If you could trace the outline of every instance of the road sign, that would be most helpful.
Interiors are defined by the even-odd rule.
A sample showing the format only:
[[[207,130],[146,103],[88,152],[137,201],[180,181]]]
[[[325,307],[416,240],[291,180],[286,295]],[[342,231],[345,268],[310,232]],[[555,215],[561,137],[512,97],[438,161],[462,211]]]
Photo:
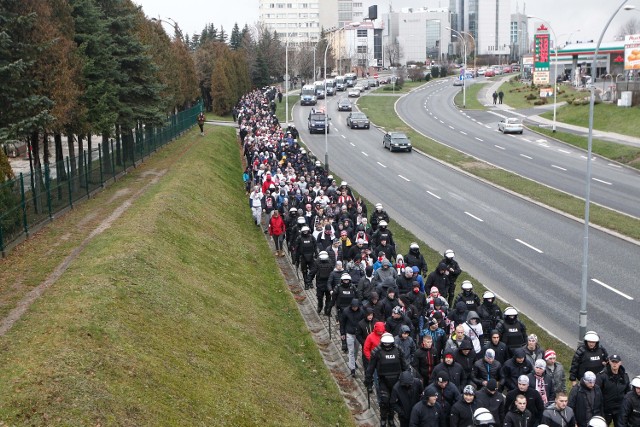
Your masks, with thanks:
[[[372,76],[376,79],[379,77],[378,74],[379,73],[376,73]]]

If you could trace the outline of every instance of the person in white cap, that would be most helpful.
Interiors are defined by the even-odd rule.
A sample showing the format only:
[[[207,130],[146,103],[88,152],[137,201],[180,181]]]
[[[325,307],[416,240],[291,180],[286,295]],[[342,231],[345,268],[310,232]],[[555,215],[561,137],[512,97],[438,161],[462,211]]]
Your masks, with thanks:
[[[537,359],[534,364],[534,371],[528,375],[531,384],[540,394],[545,406],[555,400],[555,391],[553,387],[553,381],[545,369],[546,367],[546,362],[542,359]]]
[[[603,416],[603,399],[601,390],[595,386],[596,382],[596,375],[590,371],[586,371],[579,383],[573,387],[569,395],[569,407],[571,407],[576,415],[576,427],[588,427],[588,423],[591,418],[595,416]]]
[[[377,203],[374,210],[371,214],[369,222],[374,232],[377,230],[380,221],[386,221],[387,223],[391,220],[388,214],[384,209],[381,203]]]

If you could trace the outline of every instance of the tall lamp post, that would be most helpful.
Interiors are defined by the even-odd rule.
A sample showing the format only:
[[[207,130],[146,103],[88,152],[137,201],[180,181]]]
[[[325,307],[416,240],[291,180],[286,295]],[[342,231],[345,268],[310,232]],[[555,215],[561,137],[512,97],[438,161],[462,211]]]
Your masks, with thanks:
[[[289,116],[289,105],[288,101],[289,83],[288,57],[289,43],[289,33],[287,32],[286,40],[285,45],[285,99],[285,126],[289,127],[288,126]]]
[[[463,30],[462,34],[468,35],[473,40],[474,46],[474,62],[473,60],[474,68],[474,73],[476,72],[476,68],[477,50],[477,46],[476,41],[472,34],[469,32],[464,32]],[[465,69],[465,73],[466,75],[466,71]]]
[[[185,39],[182,32],[179,27],[178,23],[170,17],[166,17],[167,20],[160,18],[151,18],[151,21],[161,23],[165,23],[169,25],[174,28],[175,34],[184,43]]]
[[[557,89],[558,53],[558,39],[551,25],[545,20],[533,15],[528,15],[527,18],[532,19],[536,19],[547,25],[547,26],[551,31],[554,37],[554,49],[555,55],[554,74],[554,80],[553,84],[554,92],[553,118],[552,127],[552,132],[555,133],[556,131],[556,125],[557,103]]]
[[[449,27],[444,28],[451,31],[455,32],[454,36],[458,38],[463,44],[464,60],[464,69],[462,77],[463,83],[463,108],[466,108],[466,66],[467,56],[466,43],[463,36],[460,32]]]
[[[594,53],[592,64],[592,84],[590,89],[591,93],[589,108],[588,146],[587,153],[587,163],[585,199],[585,205],[583,241],[582,275],[581,280],[581,299],[579,319],[579,333],[578,342],[581,342],[586,332],[587,320],[587,294],[588,272],[588,247],[589,231],[590,195],[592,160],[593,117],[594,113],[595,95],[595,86],[597,57],[601,43],[605,33],[616,14],[624,7],[625,10],[631,10],[636,8],[630,5],[625,6],[628,0],[623,0],[618,7],[610,17],[600,35]]]

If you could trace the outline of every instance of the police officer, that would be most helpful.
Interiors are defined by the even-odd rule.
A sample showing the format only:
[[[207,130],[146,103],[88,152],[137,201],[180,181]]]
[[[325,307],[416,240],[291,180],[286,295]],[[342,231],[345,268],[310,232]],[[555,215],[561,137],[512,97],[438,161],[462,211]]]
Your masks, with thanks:
[[[372,213],[369,221],[371,225],[373,231],[376,231],[380,222],[383,221],[389,222],[390,218],[386,211],[383,208],[382,203],[378,203],[375,205],[375,209]]]
[[[331,299],[330,289],[328,285],[328,280],[333,270],[333,265],[327,252],[325,251],[321,251],[318,256],[318,260],[310,270],[309,275],[311,279],[315,277],[317,302],[317,313],[320,314],[324,306],[330,307]]]
[[[390,406],[391,393],[402,372],[408,370],[409,368],[401,352],[395,345],[393,336],[389,333],[384,333],[381,338],[380,345],[372,351],[369,364],[365,376],[365,385],[370,393],[372,390],[374,372],[377,371],[378,379],[378,388],[377,392],[380,411],[381,427],[385,427],[394,425],[393,418],[393,412]]]
[[[296,256],[294,262],[296,266],[300,266],[302,273],[305,286],[305,289],[309,289],[313,287],[308,271],[309,269],[313,267],[315,258],[317,253],[317,247],[315,238],[311,235],[309,227],[305,225],[300,230],[300,234],[297,239],[295,244],[296,252]]]
[[[468,280],[464,280],[461,286],[462,291],[457,297],[453,304],[454,307],[460,301],[465,303],[468,311],[473,311],[477,312],[480,305],[481,305],[479,296],[473,291],[473,284]],[[449,276],[452,287],[455,279],[451,280],[451,272]],[[483,327],[483,331],[485,330]]]
[[[500,321],[496,327],[501,337],[501,341],[507,345],[511,356],[514,354],[515,349],[523,347],[527,342],[526,326],[518,319],[518,311],[512,307],[507,307],[504,312],[503,320]]]
[[[455,255],[454,251],[451,249],[447,249],[444,253],[444,258],[439,262],[443,262],[447,265],[449,273],[449,278],[452,285],[455,286],[455,281],[456,283],[458,277],[462,271],[457,260],[454,259]]]
[[[570,372],[570,379],[572,385],[576,385],[577,381],[581,379],[586,371],[590,371],[595,373],[602,371],[608,360],[608,354],[605,348],[599,342],[599,335],[594,331],[588,331],[584,337],[583,343],[577,348],[571,363]]]
[[[640,425],[640,375],[631,380],[631,384],[632,390],[626,394],[622,404],[619,421],[619,427],[631,427]]]
[[[351,282],[351,276],[345,272],[340,276],[340,285],[338,288],[331,290],[333,304],[332,305],[336,307],[338,317],[340,324],[340,331],[344,330],[342,310],[349,308],[353,299],[356,298],[356,291],[355,287]],[[342,348],[343,352],[347,352],[347,346],[346,337],[342,339]]]

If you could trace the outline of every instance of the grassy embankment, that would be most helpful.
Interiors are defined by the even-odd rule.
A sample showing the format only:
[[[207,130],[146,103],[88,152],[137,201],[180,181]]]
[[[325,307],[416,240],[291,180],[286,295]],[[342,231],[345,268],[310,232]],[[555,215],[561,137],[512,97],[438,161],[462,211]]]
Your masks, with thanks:
[[[479,92],[483,89],[488,82],[481,82],[472,84],[466,87],[466,109],[481,110],[485,110],[486,108],[484,104],[478,100],[478,96]],[[455,105],[461,108],[463,104],[463,95],[462,88],[460,88],[460,91],[455,95],[454,100]]]
[[[599,103],[594,106],[594,116],[593,129],[598,131],[613,132],[640,138],[640,129],[637,124],[640,120],[640,108],[636,107],[626,108],[622,108],[612,104]],[[557,109],[556,114],[556,120],[566,123],[587,128],[588,124],[589,105],[566,105]],[[553,111],[541,114],[541,116],[549,119],[553,119]],[[589,96],[587,91],[585,96]]]
[[[112,226],[89,242],[63,274],[0,341],[0,420],[9,425],[254,426],[321,426],[354,424],[286,286],[261,230],[253,225],[242,186],[240,158],[233,128],[208,128],[203,139],[194,131],[164,148],[113,185],[42,230],[0,262],[0,301],[5,308],[44,280],[104,219],[156,175],[165,172]]]

